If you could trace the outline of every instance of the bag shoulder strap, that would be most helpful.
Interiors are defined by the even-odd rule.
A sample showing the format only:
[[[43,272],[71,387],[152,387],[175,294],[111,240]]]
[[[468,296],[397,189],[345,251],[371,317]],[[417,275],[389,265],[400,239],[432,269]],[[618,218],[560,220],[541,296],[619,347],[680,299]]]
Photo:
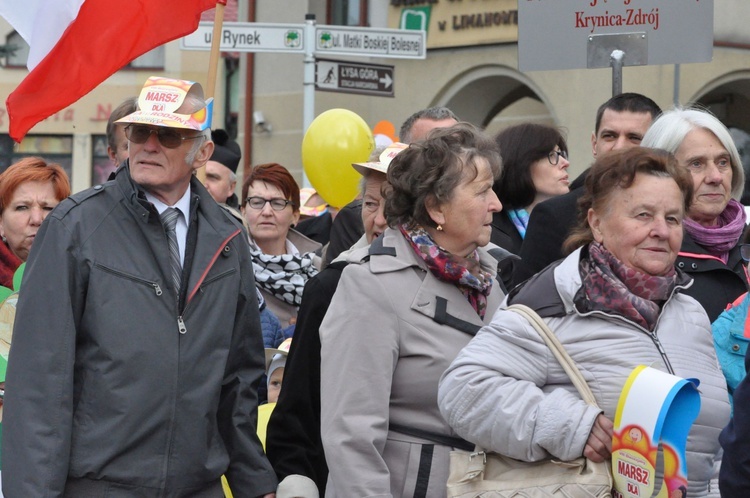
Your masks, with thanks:
[[[512,304],[507,309],[524,316],[537,331],[554,355],[570,378],[579,393],[584,401],[593,406],[598,408],[595,397],[577,366],[554,334],[539,315],[532,309],[527,306],[520,304]]]

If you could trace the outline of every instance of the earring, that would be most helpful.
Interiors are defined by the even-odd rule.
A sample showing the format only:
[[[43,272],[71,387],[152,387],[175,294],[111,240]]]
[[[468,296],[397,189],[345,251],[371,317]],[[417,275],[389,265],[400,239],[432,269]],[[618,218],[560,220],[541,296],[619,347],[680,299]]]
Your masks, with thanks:
[[[441,224],[438,224],[437,226],[437,230],[439,231],[443,231],[443,228]]]

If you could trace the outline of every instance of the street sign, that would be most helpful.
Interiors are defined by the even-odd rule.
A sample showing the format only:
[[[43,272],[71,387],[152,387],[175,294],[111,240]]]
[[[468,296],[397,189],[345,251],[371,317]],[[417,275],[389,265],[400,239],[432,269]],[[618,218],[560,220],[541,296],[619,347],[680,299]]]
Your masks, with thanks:
[[[315,29],[315,36],[316,44],[314,48],[316,56],[336,55],[415,59],[424,59],[426,55],[426,31],[389,29],[357,28],[328,25],[318,25]]]
[[[714,0],[685,1],[681,0],[565,0],[518,1],[518,37],[519,70],[524,71],[602,67],[599,51],[604,51],[605,67],[613,44],[627,43],[624,47],[614,46],[624,52],[623,65],[692,63],[697,62],[708,62],[712,60]]]
[[[361,94],[385,97],[394,97],[394,66],[321,59],[316,59],[316,90]]]
[[[271,52],[304,53],[304,24],[251,23],[237,22],[223,22],[220,50],[231,52]],[[200,22],[199,27],[196,31],[182,38],[180,45],[183,50],[210,50],[214,22]]]
[[[337,55],[413,59],[424,59],[426,55],[426,31],[413,30],[356,28],[327,25],[317,25],[315,29],[315,45],[312,49],[315,56]],[[234,52],[272,52],[305,53],[304,40],[304,24],[251,23],[243,22],[227,22],[223,24],[220,50]],[[180,46],[183,50],[209,50],[211,45],[213,22],[200,22],[198,30],[181,39]]]

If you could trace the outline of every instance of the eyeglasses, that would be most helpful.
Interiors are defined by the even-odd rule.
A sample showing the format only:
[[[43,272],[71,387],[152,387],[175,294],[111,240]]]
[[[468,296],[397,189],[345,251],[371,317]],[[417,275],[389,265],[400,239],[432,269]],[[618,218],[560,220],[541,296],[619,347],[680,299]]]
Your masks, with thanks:
[[[189,136],[184,136],[176,129],[164,127],[154,128],[143,125],[129,124],[124,129],[126,137],[129,141],[138,144],[143,144],[147,142],[152,133],[156,134],[159,142],[163,146],[172,149],[177,148],[181,145],[183,141],[195,139],[203,137],[203,135]]]
[[[557,165],[559,162],[559,158],[562,157],[566,159],[567,161],[567,153],[563,151],[553,150],[547,155],[549,162],[553,165]]]
[[[259,210],[263,209],[267,202],[269,203],[274,211],[281,211],[285,209],[288,205],[294,206],[294,202],[280,198],[267,199],[256,196],[252,197],[248,197],[246,200],[247,205],[254,209]]]
[[[742,258],[745,262],[750,262],[750,244],[740,244],[739,246],[740,250],[740,254]]]

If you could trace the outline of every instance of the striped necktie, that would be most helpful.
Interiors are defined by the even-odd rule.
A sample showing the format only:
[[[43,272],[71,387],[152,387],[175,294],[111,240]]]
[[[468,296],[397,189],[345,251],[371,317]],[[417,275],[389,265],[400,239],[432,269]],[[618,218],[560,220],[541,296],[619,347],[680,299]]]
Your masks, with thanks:
[[[176,227],[177,221],[181,213],[177,208],[167,208],[160,216],[162,223],[165,228],[168,240],[170,256],[170,263],[173,283],[177,295],[179,295],[182,267],[176,233]]]

